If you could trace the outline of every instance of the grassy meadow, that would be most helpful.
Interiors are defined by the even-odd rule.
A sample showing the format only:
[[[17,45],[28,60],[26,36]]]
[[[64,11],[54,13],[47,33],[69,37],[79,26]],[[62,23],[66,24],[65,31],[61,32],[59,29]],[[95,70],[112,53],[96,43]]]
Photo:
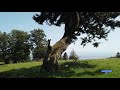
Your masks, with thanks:
[[[118,58],[112,58],[110,59],[106,59],[90,60],[80,60],[75,63],[74,64],[72,60],[66,60],[68,61],[63,60],[59,60],[60,70],[60,71],[51,74],[41,70],[41,68],[42,62],[28,62],[24,63],[10,64],[6,64],[0,63],[0,78],[120,78],[120,59]],[[112,72],[108,73],[109,74],[103,73],[100,71],[105,69],[106,70],[112,70]]]

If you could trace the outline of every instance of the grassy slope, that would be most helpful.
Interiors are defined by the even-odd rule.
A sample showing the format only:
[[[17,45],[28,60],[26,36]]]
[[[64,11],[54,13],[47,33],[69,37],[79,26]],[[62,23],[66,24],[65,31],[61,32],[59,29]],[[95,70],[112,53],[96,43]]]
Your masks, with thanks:
[[[109,59],[93,60],[89,60],[79,61],[75,63],[74,63],[71,61],[65,61],[63,60],[59,61],[61,69],[60,71],[56,73],[50,74],[44,71],[40,71],[40,65],[43,63],[41,62],[30,62],[24,63],[12,64],[2,65],[1,63],[0,68],[0,78],[53,78],[51,77],[56,78],[67,78],[65,77],[70,78],[120,78],[120,59],[115,58],[113,59]],[[113,72],[107,74],[99,72],[103,69],[111,69]],[[65,66],[68,65],[68,67]]]

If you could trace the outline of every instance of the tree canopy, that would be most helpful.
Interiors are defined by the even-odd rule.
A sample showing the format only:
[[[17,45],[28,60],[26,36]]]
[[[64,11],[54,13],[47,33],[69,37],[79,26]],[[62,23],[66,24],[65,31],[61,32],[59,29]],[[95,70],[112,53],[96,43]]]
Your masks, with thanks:
[[[103,39],[107,40],[107,39],[108,34],[110,31],[115,29],[115,27],[120,27],[120,21],[116,20],[116,19],[120,14],[120,12],[40,12],[40,14],[33,15],[33,19],[39,24],[44,24],[44,22],[49,25],[61,26],[61,24],[64,24],[65,26],[64,31],[65,29],[63,37],[58,41],[50,48],[52,48],[50,52],[47,56],[49,57],[47,58],[45,58],[43,63],[43,67],[46,71],[53,72],[59,70],[59,68],[58,61],[62,53],[66,50],[69,45],[78,39],[77,35],[78,36],[82,36],[80,35],[85,34],[85,37],[81,37],[81,45],[85,46],[87,43],[91,43],[94,47],[98,47],[99,44],[98,39]]]
[[[6,62],[4,63],[7,64],[11,62],[15,63],[20,62],[29,61],[30,59],[30,54],[34,55],[33,56],[33,59],[37,58],[39,59],[44,57],[45,55],[46,50],[47,46],[46,44],[47,44],[45,36],[46,36],[43,30],[39,29],[35,29],[30,31],[30,34],[27,34],[29,33],[22,30],[14,30],[16,29],[12,30],[11,31],[10,33],[2,32],[0,30],[0,61]],[[29,52],[32,51],[31,53]]]
[[[47,41],[45,37],[46,37],[46,36],[43,30],[38,28],[39,29],[35,29],[31,31],[30,32],[30,40],[32,47],[32,49],[31,49],[33,53],[33,58],[35,59],[39,59],[44,58],[47,50]]]
[[[28,33],[20,30],[12,30],[9,34],[11,49],[11,51],[13,62],[17,62],[18,60],[18,62],[27,60],[30,53],[29,49],[30,47],[29,40],[28,42],[29,37]]]
[[[45,21],[48,25],[52,25],[61,26],[61,24],[65,24],[65,28],[66,32],[67,33],[72,37],[72,41],[70,42],[72,42],[77,39],[77,36],[80,36],[82,34],[86,34],[87,36],[83,38],[81,38],[82,42],[81,41],[81,45],[85,46],[88,43],[92,43],[96,48],[98,45],[100,43],[96,41],[99,39],[103,39],[108,40],[106,39],[108,35],[109,31],[115,29],[115,27],[120,27],[120,21],[115,20],[115,18],[119,16],[120,14],[120,12],[40,12],[40,14],[37,14],[33,16],[33,19],[39,24],[43,24]]]
[[[8,57],[9,58],[11,53],[10,50],[9,38],[7,33],[5,32],[1,33],[3,32],[0,32],[0,59],[6,63],[6,64],[9,63]]]

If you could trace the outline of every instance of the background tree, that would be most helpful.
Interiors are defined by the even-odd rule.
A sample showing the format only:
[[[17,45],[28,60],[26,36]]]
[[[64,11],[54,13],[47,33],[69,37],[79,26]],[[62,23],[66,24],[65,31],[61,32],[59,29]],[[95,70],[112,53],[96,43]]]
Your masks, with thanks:
[[[0,58],[2,62],[3,60],[3,45],[4,37],[2,32],[0,30]]]
[[[10,49],[9,38],[7,33],[5,32],[1,33],[3,32],[0,32],[0,59],[4,61],[6,65],[7,64],[10,62],[10,52],[11,54]]]
[[[45,57],[46,52],[47,48],[44,46],[42,47],[37,47],[32,50],[33,52],[33,59],[35,60],[39,60]]]
[[[120,27],[120,21],[114,19],[120,15],[120,12],[42,12],[39,14],[37,14],[33,16],[33,18],[37,23],[42,24],[45,22],[49,25],[52,25],[61,26],[61,24],[65,24],[65,31],[63,37],[57,42],[52,46],[52,49],[47,60],[47,62],[43,62],[43,68],[48,71],[57,71],[59,69],[58,62],[59,56],[66,50],[68,46],[76,40],[77,40],[77,36],[81,36],[81,34],[86,34],[86,37],[82,37],[81,40],[81,45],[85,46],[87,43],[91,43],[92,44],[96,47],[98,47],[99,42],[96,41],[99,39],[103,39],[108,40],[106,39],[108,35],[109,31],[115,29],[115,27]]]
[[[63,56],[63,60],[68,60],[68,56],[66,52],[65,52]]]
[[[116,57],[119,58],[120,58],[120,53],[118,52],[117,51]]]
[[[75,52],[76,51],[72,50],[69,57],[70,60],[78,59],[79,58]]]
[[[10,39],[10,41],[11,51],[13,63],[22,62],[20,61],[25,61],[29,58],[30,52],[29,48],[30,49],[29,37],[28,33],[21,30],[13,30],[9,33]]]
[[[45,36],[46,38],[46,36],[43,30],[38,28],[39,29],[35,29],[31,31],[30,32],[30,40],[32,47],[32,49],[31,49],[33,53],[33,59],[39,59],[44,58],[47,50],[47,42]]]

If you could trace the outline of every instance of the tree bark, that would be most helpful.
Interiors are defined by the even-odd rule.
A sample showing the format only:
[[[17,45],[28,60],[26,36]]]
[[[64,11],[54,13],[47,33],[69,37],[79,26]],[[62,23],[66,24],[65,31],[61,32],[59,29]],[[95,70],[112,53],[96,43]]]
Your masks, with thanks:
[[[66,32],[63,37],[57,42],[53,45],[50,53],[48,53],[44,59],[43,63],[42,67],[43,65],[43,69],[49,72],[55,72],[59,70],[60,70],[60,68],[58,64],[58,60],[59,60],[61,55],[67,48],[70,43],[71,45],[71,39],[69,35],[66,35]]]
[[[54,72],[60,69],[58,63],[58,61],[62,53],[66,50],[68,46],[72,43],[73,39],[75,39],[76,35],[75,36],[75,31],[76,31],[79,25],[79,22],[80,20],[78,12],[74,13],[73,13],[74,21],[73,18],[71,22],[71,17],[68,17],[68,21],[66,18],[65,25],[65,32],[62,38],[52,46],[52,47],[48,45],[48,50],[46,56],[43,61],[43,65],[42,65],[44,70],[48,71],[49,72]],[[50,47],[50,52],[49,50]]]

